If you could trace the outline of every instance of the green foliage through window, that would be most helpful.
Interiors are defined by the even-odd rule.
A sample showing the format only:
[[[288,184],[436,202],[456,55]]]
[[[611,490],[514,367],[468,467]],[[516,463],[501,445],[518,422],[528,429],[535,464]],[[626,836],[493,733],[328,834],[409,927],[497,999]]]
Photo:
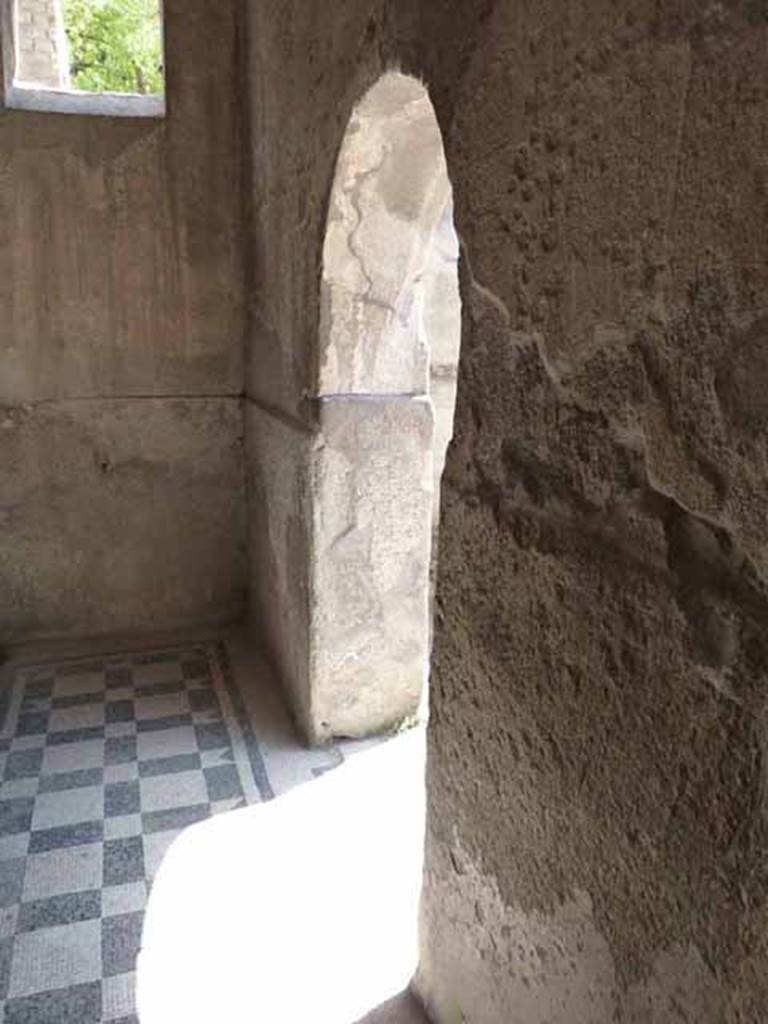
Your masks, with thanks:
[[[160,0],[64,0],[64,18],[69,47],[72,88],[86,91],[155,94],[164,92],[160,14]]]

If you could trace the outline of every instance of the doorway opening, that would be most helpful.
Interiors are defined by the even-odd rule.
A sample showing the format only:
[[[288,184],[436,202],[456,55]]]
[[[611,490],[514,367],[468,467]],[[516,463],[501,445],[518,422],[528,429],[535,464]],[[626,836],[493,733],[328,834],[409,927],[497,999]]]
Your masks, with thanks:
[[[393,71],[382,76],[353,111],[339,155],[329,205],[323,257],[317,396],[320,431],[313,476],[313,542],[311,668],[312,739],[343,735],[358,736],[389,729],[416,717],[428,674],[430,637],[433,540],[439,516],[439,482],[453,423],[461,316],[458,281],[458,243],[453,224],[452,196],[439,127],[426,88],[414,78]]]

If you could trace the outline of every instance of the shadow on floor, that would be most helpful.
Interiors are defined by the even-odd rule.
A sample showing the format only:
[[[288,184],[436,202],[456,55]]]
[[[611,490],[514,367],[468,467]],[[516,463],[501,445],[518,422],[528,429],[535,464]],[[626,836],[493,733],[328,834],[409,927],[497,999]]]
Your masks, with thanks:
[[[415,998],[408,990],[396,996],[369,1013],[363,1018],[355,1024],[429,1024],[421,1006]]]

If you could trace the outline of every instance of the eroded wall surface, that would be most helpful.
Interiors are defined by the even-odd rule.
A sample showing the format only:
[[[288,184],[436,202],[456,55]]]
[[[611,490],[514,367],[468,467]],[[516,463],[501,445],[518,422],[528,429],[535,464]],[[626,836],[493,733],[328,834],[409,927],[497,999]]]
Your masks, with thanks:
[[[250,392],[299,417],[316,361],[320,252],[334,162],[352,105],[389,64],[425,75],[442,126],[462,243],[463,332],[455,442],[449,454],[443,495],[428,777],[430,807],[420,989],[436,1019],[448,1022],[756,1022],[768,1006],[765,790],[768,532],[766,528],[766,325],[768,321],[768,76],[766,10],[749,0],[711,6],[684,2],[423,3],[380,4],[349,1],[332,7],[282,2],[250,4],[256,224],[276,245],[257,256]]]
[[[157,122],[0,110],[0,642],[59,633],[91,633],[232,619],[242,610],[246,573],[242,411],[242,280],[239,234],[239,164],[236,152],[236,29],[233,4],[165,0],[169,116]]]

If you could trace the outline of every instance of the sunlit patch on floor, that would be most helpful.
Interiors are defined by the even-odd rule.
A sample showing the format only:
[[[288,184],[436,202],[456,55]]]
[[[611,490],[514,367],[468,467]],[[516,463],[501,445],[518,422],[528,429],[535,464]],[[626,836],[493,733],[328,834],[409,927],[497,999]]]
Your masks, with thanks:
[[[0,1018],[7,1024],[35,1021],[135,1022],[137,987],[141,1021],[252,1020],[255,1008],[272,1022],[304,1019],[302,1007],[312,1005],[312,1020],[352,1021],[406,985],[415,964],[415,909],[420,875],[423,802],[423,741],[418,730],[389,742],[337,744],[322,751],[307,751],[298,744],[264,664],[240,649],[235,672],[224,643],[196,644],[19,665],[10,674],[12,685],[0,692],[0,774]]]

